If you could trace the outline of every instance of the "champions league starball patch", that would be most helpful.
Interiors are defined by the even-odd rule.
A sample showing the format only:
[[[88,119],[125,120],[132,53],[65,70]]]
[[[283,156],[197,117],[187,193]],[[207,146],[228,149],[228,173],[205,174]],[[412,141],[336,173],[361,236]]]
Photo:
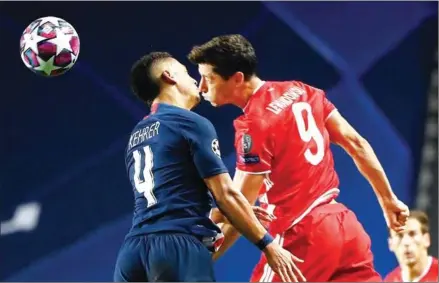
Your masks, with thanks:
[[[219,145],[219,141],[216,139],[214,139],[211,144],[212,150],[216,156],[221,157],[221,154]]]
[[[252,146],[252,139],[250,135],[248,134],[244,134],[242,138],[242,145],[243,153],[246,154],[250,153]]]

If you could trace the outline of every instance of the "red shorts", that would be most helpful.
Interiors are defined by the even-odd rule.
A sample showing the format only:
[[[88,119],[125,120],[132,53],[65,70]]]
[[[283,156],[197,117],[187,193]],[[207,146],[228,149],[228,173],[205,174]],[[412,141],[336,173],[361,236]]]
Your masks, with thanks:
[[[382,281],[381,276],[374,270],[373,255],[371,251],[371,242],[369,237],[353,212],[340,203],[334,204],[325,204],[315,208],[297,224],[282,234],[276,236],[276,241],[286,249],[296,256],[304,260],[304,263],[296,263],[308,282],[346,282],[350,281],[365,282],[377,282]],[[263,255],[254,269],[251,278],[250,282],[281,282],[280,277],[275,274],[268,265],[265,256]]]

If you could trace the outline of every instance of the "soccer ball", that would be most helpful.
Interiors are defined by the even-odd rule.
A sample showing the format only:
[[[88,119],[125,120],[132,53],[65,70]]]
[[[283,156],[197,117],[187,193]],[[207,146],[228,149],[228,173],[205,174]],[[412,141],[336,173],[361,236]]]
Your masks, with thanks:
[[[80,43],[78,35],[73,26],[64,20],[56,17],[43,17],[32,22],[24,31],[20,40],[20,52],[22,60],[27,68],[38,74],[48,77],[58,76],[65,73],[72,68],[78,58],[80,49]]]

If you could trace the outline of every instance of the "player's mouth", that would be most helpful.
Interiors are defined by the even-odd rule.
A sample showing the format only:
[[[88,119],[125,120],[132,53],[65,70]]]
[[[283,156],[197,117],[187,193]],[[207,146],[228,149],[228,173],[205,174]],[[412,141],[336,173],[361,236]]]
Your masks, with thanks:
[[[407,259],[413,259],[415,256],[413,252],[409,251],[405,251],[404,253],[404,257]]]

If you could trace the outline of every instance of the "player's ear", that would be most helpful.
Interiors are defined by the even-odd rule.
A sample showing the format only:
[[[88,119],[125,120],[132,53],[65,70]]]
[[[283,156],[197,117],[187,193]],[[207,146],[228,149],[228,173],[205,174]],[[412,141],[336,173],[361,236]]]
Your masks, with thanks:
[[[244,83],[245,79],[245,77],[243,73],[241,72],[238,72],[234,73],[231,77],[231,78],[234,82],[235,84],[239,86],[240,85]]]
[[[160,77],[162,81],[163,81],[168,84],[173,85],[177,84],[177,82],[173,75],[170,72],[165,70],[166,71],[163,71]]]

